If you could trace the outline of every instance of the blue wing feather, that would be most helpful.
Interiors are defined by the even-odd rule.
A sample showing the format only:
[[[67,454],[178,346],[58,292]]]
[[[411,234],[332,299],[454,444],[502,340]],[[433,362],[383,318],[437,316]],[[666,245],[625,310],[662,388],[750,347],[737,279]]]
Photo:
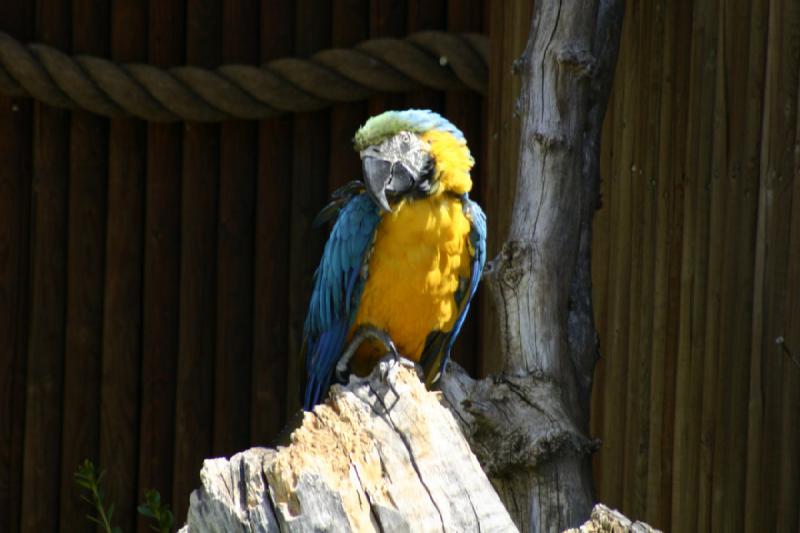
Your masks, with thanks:
[[[380,214],[375,204],[365,194],[356,194],[342,207],[325,247],[320,264],[315,274],[314,285],[304,329],[306,356],[307,379],[303,407],[308,410],[321,401],[330,386],[336,364],[341,354],[347,333],[354,319],[365,280],[361,276],[362,263],[373,241]]]
[[[463,200],[464,204],[464,211],[472,224],[470,235],[470,240],[474,253],[471,268],[471,274],[465,302],[451,332],[447,345],[441,368],[442,373],[449,359],[450,351],[469,311],[470,304],[479,284],[482,274],[486,259],[486,216],[478,204],[465,197]]]

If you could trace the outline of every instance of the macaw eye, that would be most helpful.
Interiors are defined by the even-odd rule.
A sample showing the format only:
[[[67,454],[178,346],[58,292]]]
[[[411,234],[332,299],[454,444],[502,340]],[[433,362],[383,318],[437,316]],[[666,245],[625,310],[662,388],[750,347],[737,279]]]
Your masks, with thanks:
[[[393,165],[391,172],[390,178],[387,182],[387,190],[390,190],[394,192],[403,192],[412,188],[414,184],[414,175],[403,163],[397,163]]]

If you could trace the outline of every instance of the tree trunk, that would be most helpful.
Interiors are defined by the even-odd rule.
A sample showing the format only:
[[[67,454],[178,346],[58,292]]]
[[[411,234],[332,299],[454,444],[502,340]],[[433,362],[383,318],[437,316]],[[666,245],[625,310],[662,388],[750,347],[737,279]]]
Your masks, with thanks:
[[[427,391],[412,369],[384,360],[368,379],[353,378],[347,387],[334,386],[327,402],[306,413],[301,427],[292,434],[292,445],[278,450],[255,448],[226,459],[207,459],[201,472],[202,488],[192,493],[185,533],[228,531],[279,532],[348,531],[368,532],[449,531],[516,532],[514,524],[461,433],[451,413],[440,402],[440,394]]]
[[[528,46],[513,68],[522,76],[522,91],[517,107],[522,123],[519,170],[509,238],[487,272],[498,314],[504,363],[502,375],[475,382],[454,364],[441,386],[478,456],[519,528],[524,531],[548,532],[576,526],[588,518],[594,500],[589,456],[598,445],[589,438],[589,409],[593,370],[599,354],[591,300],[590,246],[592,217],[599,200],[599,145],[601,128],[615,65],[624,6],[623,0],[536,0]]]

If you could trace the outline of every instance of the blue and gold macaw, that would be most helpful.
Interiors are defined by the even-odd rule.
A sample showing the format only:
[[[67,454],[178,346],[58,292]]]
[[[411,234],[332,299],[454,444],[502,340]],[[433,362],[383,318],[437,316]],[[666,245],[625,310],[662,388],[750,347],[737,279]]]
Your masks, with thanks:
[[[336,219],[315,276],[315,282],[304,330],[307,373],[304,407],[308,411],[325,397],[332,382],[343,380],[350,371],[364,376],[389,349],[423,366],[427,385],[435,381],[446,366],[452,346],[462,326],[482,274],[485,261],[486,220],[482,209],[467,196],[472,186],[470,170],[474,163],[461,130],[431,110],[412,110],[388,111],[369,119],[355,135],[354,144],[362,159],[363,181],[350,183],[335,193],[333,202],[320,213],[319,221]],[[363,343],[351,342],[363,332],[368,332]],[[355,346],[354,351],[343,357],[346,345]]]

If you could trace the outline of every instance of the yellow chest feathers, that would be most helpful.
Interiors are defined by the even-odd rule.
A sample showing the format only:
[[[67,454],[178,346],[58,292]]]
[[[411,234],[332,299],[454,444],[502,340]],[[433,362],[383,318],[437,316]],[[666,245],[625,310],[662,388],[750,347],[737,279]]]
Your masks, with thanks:
[[[353,328],[368,324],[388,332],[402,355],[418,362],[427,336],[433,330],[450,331],[459,312],[454,296],[459,287],[459,279],[469,279],[471,254],[469,244],[470,222],[464,214],[460,200],[447,194],[398,204],[393,212],[384,216],[377,229],[373,252],[368,263],[368,275]],[[375,352],[374,347],[366,347],[357,353],[354,368],[357,373],[360,369],[359,359],[367,371],[374,358],[384,354]]]

